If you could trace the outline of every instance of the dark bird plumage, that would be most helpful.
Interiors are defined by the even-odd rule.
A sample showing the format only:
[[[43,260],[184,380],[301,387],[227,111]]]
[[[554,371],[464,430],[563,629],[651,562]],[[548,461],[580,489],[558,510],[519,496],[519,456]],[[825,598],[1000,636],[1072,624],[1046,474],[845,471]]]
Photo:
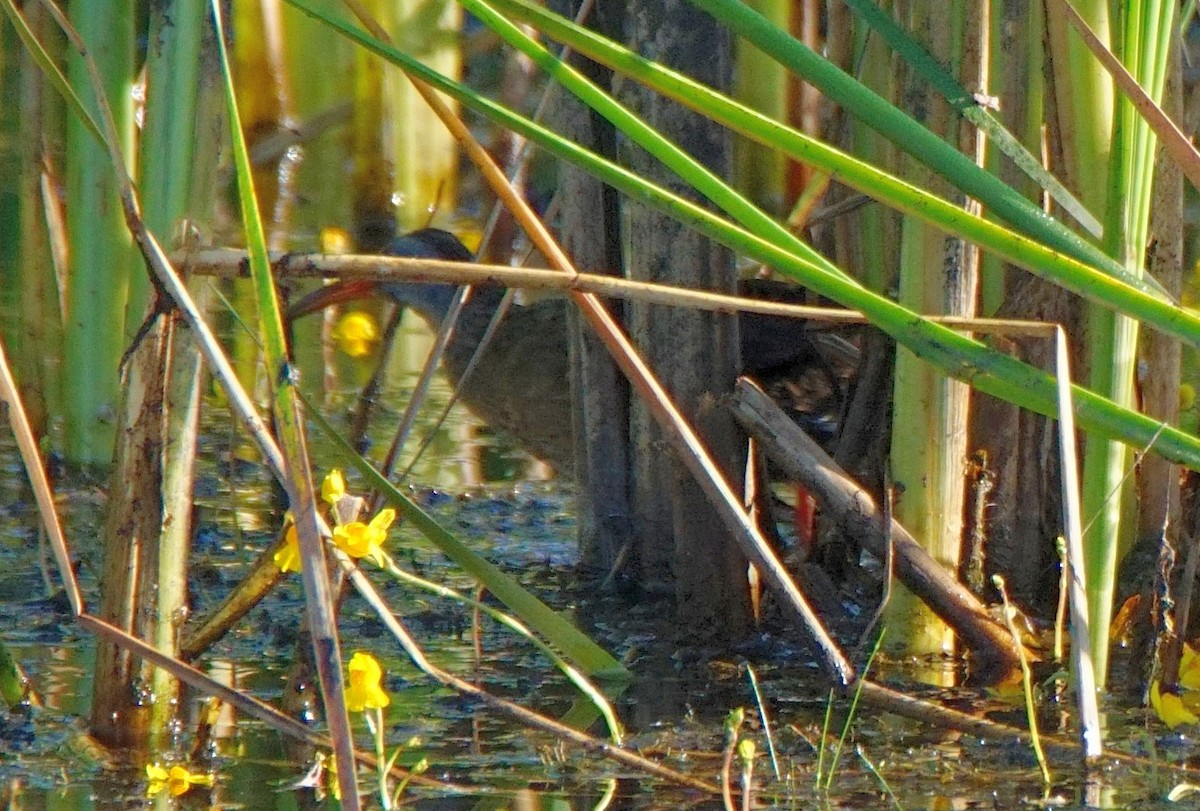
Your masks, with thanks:
[[[562,470],[571,469],[573,450],[567,339],[567,302],[558,297],[511,308],[461,392],[461,400],[484,422],[514,435],[531,453]],[[791,318],[743,313],[739,320],[744,371],[751,376],[800,378],[807,374],[825,378],[835,395],[841,386],[802,322]],[[437,283],[347,283],[328,285],[298,302],[292,310],[293,317],[318,310],[333,303],[380,293],[411,309],[436,330],[449,311],[456,287]],[[458,385],[505,291],[493,286],[477,286],[463,309],[442,361],[445,372]],[[423,229],[396,239],[387,251],[388,255],[471,262],[472,255],[455,236],[439,229]],[[780,298],[794,287],[755,280],[750,293],[767,298]]]

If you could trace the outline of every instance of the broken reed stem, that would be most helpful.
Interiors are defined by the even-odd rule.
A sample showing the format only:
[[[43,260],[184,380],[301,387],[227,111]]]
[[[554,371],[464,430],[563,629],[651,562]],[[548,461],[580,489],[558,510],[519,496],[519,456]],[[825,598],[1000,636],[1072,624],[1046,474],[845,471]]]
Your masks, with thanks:
[[[983,604],[935,561],[894,518],[885,526],[872,497],[852,480],[844,471],[752,382],[744,378],[738,381],[733,408],[735,416],[747,431],[759,441],[769,457],[793,480],[802,483],[841,529],[880,560],[887,560],[889,540],[894,551],[895,573],[902,583],[926,602],[932,610],[959,634],[965,644],[981,656],[1008,667],[1015,666],[1018,658],[1012,639],[1001,625],[992,620]]]

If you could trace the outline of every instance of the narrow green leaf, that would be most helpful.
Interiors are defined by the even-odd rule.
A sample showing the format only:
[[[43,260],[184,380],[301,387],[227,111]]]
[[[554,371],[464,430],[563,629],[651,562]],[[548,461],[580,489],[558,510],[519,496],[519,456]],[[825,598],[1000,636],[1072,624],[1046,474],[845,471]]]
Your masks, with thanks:
[[[988,136],[989,140],[1011,159],[1015,165],[1057,201],[1060,206],[1095,237],[1101,237],[1103,229],[1096,217],[1031,153],[951,74],[916,40],[900,27],[871,0],[845,0],[846,4],[872,28],[943,96],[949,105]]]

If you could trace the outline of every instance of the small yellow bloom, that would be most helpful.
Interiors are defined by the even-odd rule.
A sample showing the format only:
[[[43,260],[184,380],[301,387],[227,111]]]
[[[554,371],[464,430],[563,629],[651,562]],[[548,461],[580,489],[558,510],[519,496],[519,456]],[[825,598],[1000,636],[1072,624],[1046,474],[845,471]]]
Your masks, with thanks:
[[[329,226],[321,229],[319,236],[320,251],[325,254],[341,255],[350,253],[352,249],[352,240],[350,234],[342,228]]]
[[[355,311],[344,314],[332,330],[331,336],[345,354],[355,358],[366,356],[371,352],[373,346],[379,339],[379,330],[373,317],[367,313]]]
[[[335,468],[328,473],[323,481],[321,488],[321,496],[323,500],[331,506],[335,506],[346,494],[345,484],[343,475],[340,469]]]
[[[1191,690],[1200,690],[1200,654],[1189,644],[1185,642],[1182,649],[1179,667],[1178,683],[1181,687]]]
[[[186,767],[177,764],[172,766],[168,769],[158,764],[146,764],[146,772],[148,780],[147,796],[154,796],[166,788],[172,796],[180,796],[188,792],[193,785],[213,786],[215,778],[210,774],[193,774]]]
[[[1171,729],[1184,724],[1195,724],[1200,723],[1200,718],[1195,714],[1185,707],[1181,697],[1173,692],[1161,693],[1158,680],[1151,683],[1150,696],[1151,704],[1159,718]]]
[[[281,572],[300,572],[302,568],[302,562],[299,548],[298,531],[295,523],[291,521],[290,516],[285,533],[285,544],[277,550],[273,556],[273,561]]]
[[[382,670],[377,660],[371,654],[359,651],[354,654],[347,667],[349,685],[346,690],[347,709],[354,712],[361,712],[367,709],[380,709],[390,704],[390,698],[381,686]]]
[[[395,517],[395,511],[389,508],[381,511],[368,524],[358,521],[336,527],[333,534],[334,543],[348,555],[353,558],[373,557],[381,548],[387,537],[387,531]]]
[[[334,799],[340,803],[341,797],[341,789],[338,777],[336,757],[332,754],[323,760],[326,765],[326,777],[330,790]]]

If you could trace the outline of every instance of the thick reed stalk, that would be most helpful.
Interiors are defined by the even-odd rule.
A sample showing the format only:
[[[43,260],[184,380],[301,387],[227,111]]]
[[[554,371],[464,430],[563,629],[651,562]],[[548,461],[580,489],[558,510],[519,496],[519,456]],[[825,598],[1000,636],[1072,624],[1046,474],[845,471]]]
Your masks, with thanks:
[[[458,145],[408,79],[396,70],[388,73],[389,96],[392,100],[393,159],[395,163],[395,189],[399,220],[403,231],[427,225],[432,215],[453,212],[457,198],[457,169],[460,159]],[[458,4],[451,2],[428,3],[421,0],[400,0],[392,4],[396,9],[396,18],[391,30],[399,48],[444,76],[457,78],[461,72],[460,37],[462,13]]]
[[[1104,249],[1130,273],[1141,276],[1146,243],[1155,138],[1125,98],[1117,99],[1110,77],[1099,68],[1074,31],[1066,36],[1052,14],[1052,42],[1056,43],[1055,81],[1069,86],[1072,128],[1064,132],[1064,154],[1074,172],[1084,200],[1105,222]],[[1097,686],[1104,687],[1107,673],[1109,632],[1117,563],[1132,534],[1132,490],[1127,475],[1132,461],[1128,450],[1113,442],[1090,441],[1085,450],[1082,485],[1084,519],[1092,521],[1086,537],[1090,623]],[[1115,53],[1155,102],[1161,99],[1170,41],[1174,25],[1174,4],[1163,2],[1127,5],[1121,18],[1110,22],[1107,2],[1077,4],[1080,16],[1104,43],[1118,43]],[[1089,307],[1090,387],[1122,405],[1133,405],[1136,357],[1137,321]],[[1109,173],[1097,172],[1096,166],[1109,166]],[[1105,141],[1098,140],[1098,134],[1110,133]]]
[[[158,543],[163,523],[161,484],[164,431],[164,374],[166,362],[166,319],[159,319],[157,325],[143,336],[137,351],[130,357],[122,406],[124,417],[110,487],[105,525],[99,618],[142,640],[154,638],[152,613],[157,602],[159,567]],[[109,640],[97,646],[91,721],[91,734],[110,747],[146,748],[154,704],[142,660]],[[166,700],[175,692],[170,688]]]
[[[962,539],[969,388],[940,374],[903,348],[896,357],[891,466],[900,493],[897,503],[897,518],[923,540],[926,550],[950,571],[958,570]],[[904,220],[900,246],[900,302],[922,313],[974,315],[978,255],[962,241],[915,219]],[[941,3],[912,3],[908,29],[923,39],[936,57],[952,65],[956,74],[970,76],[977,85],[979,73],[979,46],[982,36],[977,3],[958,4],[950,15]],[[902,587],[896,590],[887,611],[890,644],[911,655],[952,654],[955,642],[951,630],[914,595]],[[973,138],[965,123],[952,115],[946,104],[931,101],[924,124],[947,138],[968,141]],[[909,163],[910,176],[926,188],[945,185],[927,168]]]
[[[203,165],[212,166],[212,150],[203,147],[215,141],[198,137],[198,107],[202,101],[200,71],[205,62],[203,51],[207,7],[204,0],[176,0],[156,6],[151,15],[146,74],[146,110],[140,154],[140,185],[145,205],[147,226],[164,240],[176,233],[178,223],[194,210],[194,179],[213,177],[197,160],[197,150],[209,155]],[[139,608],[152,616],[149,639],[161,652],[177,656],[180,627],[186,612],[188,559],[190,550],[195,453],[199,423],[200,387],[200,357],[189,332],[168,324],[164,357],[168,362],[161,405],[146,401],[145,405],[156,408],[164,425],[160,488],[162,505],[154,571],[147,573],[152,588],[137,595],[149,604]],[[148,675],[154,696],[149,731],[154,740],[169,743],[178,708],[180,682],[166,670],[156,668]],[[201,211],[212,209],[212,183],[199,184],[207,193]],[[138,415],[125,413],[125,419],[135,424]]]
[[[73,116],[67,120],[66,184],[68,205],[66,215],[71,273],[67,297],[66,337],[64,355],[65,454],[76,463],[107,465],[112,462],[120,391],[117,367],[130,335],[128,320],[140,321],[145,305],[145,272],[131,250],[131,239],[119,206],[117,187],[107,155],[80,120]],[[99,68],[125,155],[131,154],[134,132],[132,85],[135,67],[135,3],[131,0],[116,0],[106,3],[72,3],[71,18]],[[68,73],[72,84],[91,109],[95,109],[88,76],[80,57],[73,53],[68,60]]]
[[[59,158],[45,154],[52,148],[43,134],[63,131],[62,100],[49,89],[30,52],[20,49],[19,134],[16,141],[21,154],[17,191],[18,204],[17,263],[4,283],[17,297],[12,303],[23,316],[5,325],[5,337],[9,344],[14,369],[30,421],[39,437],[47,434],[51,415],[63,414],[58,361],[62,356],[64,322],[61,291],[56,282],[56,268],[52,249],[53,239],[61,236],[61,208],[56,195],[43,194],[62,179],[51,176],[47,166],[62,164]],[[35,5],[26,12],[29,23],[49,49],[61,49],[61,38],[46,12]]]

